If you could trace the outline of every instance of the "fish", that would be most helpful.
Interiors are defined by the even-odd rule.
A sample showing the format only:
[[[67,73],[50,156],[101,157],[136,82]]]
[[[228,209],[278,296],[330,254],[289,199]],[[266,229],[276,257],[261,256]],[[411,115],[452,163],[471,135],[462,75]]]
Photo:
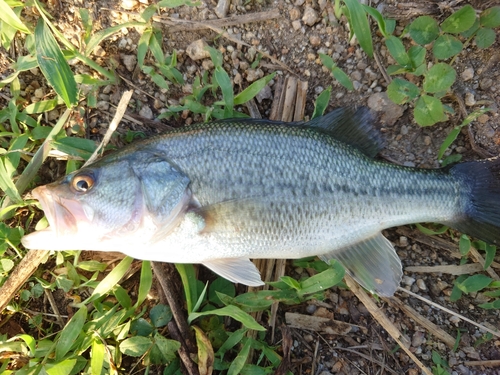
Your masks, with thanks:
[[[316,256],[328,263],[333,259],[341,263],[349,274],[368,291],[383,296],[393,296],[400,283],[403,273],[401,262],[392,243],[382,234],[382,230],[408,224],[427,222],[441,223],[492,244],[500,244],[500,158],[461,163],[442,169],[421,169],[396,165],[375,157],[384,146],[384,141],[369,110],[364,107],[344,107],[306,122],[285,123],[267,120],[241,119],[219,120],[180,127],[124,147],[50,184],[35,188],[32,193],[40,203],[49,223],[48,228],[23,236],[22,243],[27,249],[118,251],[137,259],[177,263],[199,263],[233,282],[253,286],[263,285],[261,277],[251,258],[293,259]]]

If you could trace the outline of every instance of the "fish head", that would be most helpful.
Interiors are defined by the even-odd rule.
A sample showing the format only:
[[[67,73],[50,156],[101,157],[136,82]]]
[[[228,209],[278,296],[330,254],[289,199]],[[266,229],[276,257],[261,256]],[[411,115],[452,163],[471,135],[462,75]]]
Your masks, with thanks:
[[[175,221],[185,210],[190,200],[189,179],[176,169],[167,161],[157,156],[147,153],[140,157],[136,155],[109,160],[105,158],[98,162],[74,172],[53,183],[33,189],[32,195],[40,202],[50,226],[42,231],[35,232],[23,238],[23,244],[28,248],[55,250],[113,250],[120,251],[120,247],[127,243],[128,239],[134,238],[134,243],[144,243],[161,233],[167,234]]]

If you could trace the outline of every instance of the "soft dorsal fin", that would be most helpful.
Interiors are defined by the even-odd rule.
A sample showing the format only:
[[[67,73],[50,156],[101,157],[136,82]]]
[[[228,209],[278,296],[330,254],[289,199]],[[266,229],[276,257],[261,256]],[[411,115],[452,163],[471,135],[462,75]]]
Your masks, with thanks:
[[[323,116],[315,118],[303,125],[323,130],[338,140],[354,147],[369,157],[373,157],[379,153],[384,147],[384,142],[380,133],[373,125],[373,119],[368,108],[364,107],[355,108],[353,107],[341,107]]]

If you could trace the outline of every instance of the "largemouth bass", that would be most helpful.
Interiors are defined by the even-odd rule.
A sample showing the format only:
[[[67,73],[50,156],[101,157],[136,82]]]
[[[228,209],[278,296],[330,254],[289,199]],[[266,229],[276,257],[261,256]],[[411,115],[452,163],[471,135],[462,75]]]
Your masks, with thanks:
[[[372,120],[367,109],[342,108],[306,123],[286,123],[249,119],[232,119],[182,127],[123,148],[51,184],[34,189],[33,196],[39,200],[50,224],[48,228],[25,236],[21,243],[30,249],[119,251],[137,259],[184,263],[200,263],[231,281],[254,286],[262,284],[259,273],[249,258],[299,258],[316,255],[326,261],[336,258],[365,289],[383,296],[392,296],[402,278],[402,266],[393,246],[381,233],[383,229],[406,224],[422,222],[442,223],[493,244],[500,243],[500,159],[462,163],[444,170],[428,170],[398,166],[373,159],[382,147],[381,138],[372,125]]]

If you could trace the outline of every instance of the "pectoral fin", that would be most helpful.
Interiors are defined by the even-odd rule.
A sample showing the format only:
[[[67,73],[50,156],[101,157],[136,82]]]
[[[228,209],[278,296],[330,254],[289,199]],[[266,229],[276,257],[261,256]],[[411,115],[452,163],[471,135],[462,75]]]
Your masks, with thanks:
[[[328,263],[330,259],[336,259],[342,263],[346,270],[358,283],[371,292],[386,297],[393,296],[400,283],[403,274],[401,262],[395,251],[393,245],[380,233],[375,236],[351,246],[325,254],[318,256],[324,261]]]
[[[214,272],[230,281],[243,284],[249,286],[259,286],[264,285],[261,279],[259,271],[253,263],[247,258],[222,258],[204,262],[203,264]]]

